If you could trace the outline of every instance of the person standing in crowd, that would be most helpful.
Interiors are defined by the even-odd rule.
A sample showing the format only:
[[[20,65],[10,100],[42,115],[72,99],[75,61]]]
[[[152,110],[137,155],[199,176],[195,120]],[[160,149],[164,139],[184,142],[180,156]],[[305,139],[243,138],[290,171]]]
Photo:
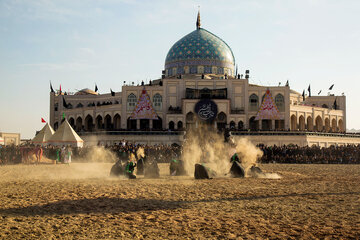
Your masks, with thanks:
[[[72,151],[70,146],[67,146],[65,149],[64,163],[68,164],[72,163],[71,162]]]

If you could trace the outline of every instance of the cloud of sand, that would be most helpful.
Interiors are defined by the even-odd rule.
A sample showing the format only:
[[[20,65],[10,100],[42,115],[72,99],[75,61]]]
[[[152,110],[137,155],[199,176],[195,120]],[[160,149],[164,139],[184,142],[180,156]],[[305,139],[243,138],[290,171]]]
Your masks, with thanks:
[[[194,171],[194,167],[196,163],[204,163],[220,175],[224,175],[228,173],[231,166],[230,157],[236,152],[242,160],[245,170],[256,164],[257,160],[262,156],[262,151],[249,141],[244,138],[232,139],[232,143],[224,143],[224,138],[222,134],[218,134],[212,130],[208,130],[206,126],[199,126],[198,128],[191,130],[187,133],[186,140],[183,146],[183,150],[182,157],[184,161],[185,169],[190,176]]]
[[[183,145],[183,150],[182,157],[185,169],[190,176],[194,173],[194,168],[196,163],[203,163],[216,172],[218,176],[223,176],[228,174],[231,167],[230,157],[237,153],[245,172],[245,176],[249,177],[249,176],[261,178],[265,178],[278,179],[282,177],[277,174],[271,173],[249,174],[249,171],[252,166],[257,166],[257,162],[262,157],[263,152],[246,138],[238,137],[237,138],[231,137],[230,142],[225,144],[223,135],[215,133],[213,130],[208,130],[206,126],[200,126],[196,129],[192,129],[187,133],[186,140]]]
[[[98,162],[111,162],[113,163],[117,161],[117,158],[115,153],[110,150],[105,148],[102,146],[96,146],[88,148],[84,151],[86,151],[85,155],[79,158],[75,158],[74,161],[83,162],[93,162],[91,163]]]

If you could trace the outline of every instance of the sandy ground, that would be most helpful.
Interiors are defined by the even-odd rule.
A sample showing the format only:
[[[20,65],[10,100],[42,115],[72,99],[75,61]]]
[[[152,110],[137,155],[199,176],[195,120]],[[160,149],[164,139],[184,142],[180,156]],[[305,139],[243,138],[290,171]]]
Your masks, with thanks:
[[[0,239],[50,239],[54,238],[67,239],[131,239],[135,238],[152,239],[295,239],[359,239],[360,233],[360,165],[286,165],[272,164],[260,166],[263,170],[280,174],[282,179],[270,179],[248,178],[242,179],[220,178],[208,180],[195,180],[191,177],[177,177],[169,176],[168,165],[161,164],[161,180],[145,179],[128,180],[108,177],[111,164],[101,163],[79,163],[68,165],[26,165],[0,166]]]

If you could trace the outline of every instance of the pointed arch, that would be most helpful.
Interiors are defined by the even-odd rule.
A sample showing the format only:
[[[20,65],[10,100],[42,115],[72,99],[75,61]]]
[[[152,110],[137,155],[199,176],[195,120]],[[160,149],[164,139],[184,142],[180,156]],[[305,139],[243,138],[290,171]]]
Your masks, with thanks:
[[[321,132],[323,131],[323,122],[321,117],[319,116],[318,115],[315,119],[315,125],[316,131]]]
[[[311,116],[308,116],[307,119],[307,130],[309,131],[313,131],[314,130],[313,119]]]
[[[291,120],[290,130],[292,131],[296,131],[297,129],[297,119],[295,115],[293,115],[295,114],[291,115],[290,121]]]
[[[107,114],[104,119],[104,128],[109,131],[110,130],[114,129],[113,128],[112,120],[110,115],[108,114]]]
[[[121,117],[118,113],[116,114],[115,115],[113,121],[113,125],[115,130],[120,130],[121,128]]]
[[[76,129],[77,131],[81,131],[83,128],[83,121],[81,117],[79,117],[81,116],[77,117],[76,122]]]
[[[87,115],[85,119],[85,130],[87,131],[91,131],[89,132],[93,131],[94,125],[93,121],[93,117],[91,115]]]
[[[299,129],[300,131],[304,131],[305,129],[305,119],[303,115],[302,114],[299,118]]]
[[[337,132],[338,131],[337,126],[337,122],[335,118],[334,119],[333,117],[331,126],[332,132]]]
[[[325,132],[330,132],[330,122],[329,118],[325,118],[325,127],[324,128]]]
[[[101,115],[98,115],[96,118],[96,129],[99,130],[103,129],[103,119]]]

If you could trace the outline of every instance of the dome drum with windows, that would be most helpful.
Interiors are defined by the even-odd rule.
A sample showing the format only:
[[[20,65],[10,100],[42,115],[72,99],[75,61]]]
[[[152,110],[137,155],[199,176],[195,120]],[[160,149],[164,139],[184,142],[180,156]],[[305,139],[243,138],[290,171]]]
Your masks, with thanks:
[[[197,29],[182,38],[171,47],[167,55],[165,62],[165,76],[174,76],[182,74],[213,74],[234,76],[234,69],[235,61],[233,53],[231,49],[223,40],[212,33],[200,27],[200,16],[198,12]]]

